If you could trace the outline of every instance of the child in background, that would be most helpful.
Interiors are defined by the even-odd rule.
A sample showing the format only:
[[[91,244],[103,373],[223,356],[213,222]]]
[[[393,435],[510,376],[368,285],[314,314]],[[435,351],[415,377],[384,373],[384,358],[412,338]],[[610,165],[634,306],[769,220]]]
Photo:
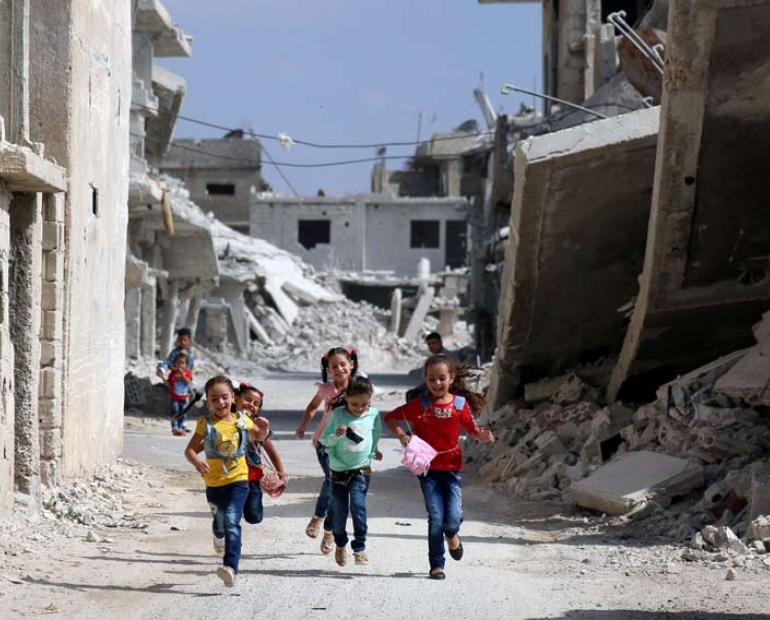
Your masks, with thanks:
[[[190,384],[192,380],[192,373],[187,367],[188,357],[186,352],[180,352],[176,358],[166,381],[169,388],[170,402],[171,430],[174,435],[183,435],[191,431],[185,425],[186,416],[183,413],[188,401],[191,391]]]
[[[217,568],[216,573],[228,587],[233,586],[237,575],[241,551],[241,520],[245,503],[249,492],[248,479],[248,469],[245,454],[249,439],[260,441],[265,440],[269,428],[263,421],[258,429],[251,418],[243,413],[234,413],[235,395],[232,382],[224,376],[215,376],[207,382],[204,389],[210,415],[199,418],[193,435],[185,450],[185,457],[203,477],[206,485],[206,496],[212,511],[215,550],[220,551],[222,532],[224,536],[224,552],[223,565]],[[198,459],[197,454],[202,447],[205,452],[205,462]]]
[[[260,481],[263,475],[261,448],[263,448],[279,475],[284,481],[287,479],[281,458],[275,445],[271,439],[272,431],[269,431],[264,440],[260,442],[249,440],[246,455],[248,470],[249,491],[244,508],[244,518],[247,523],[258,524],[263,520],[263,493]],[[264,402],[264,394],[255,387],[247,383],[241,383],[236,392],[236,406],[238,410],[246,412],[256,424],[259,420]]]
[[[328,512],[331,498],[331,484],[328,454],[325,447],[320,441],[332,410],[332,401],[342,392],[347,389],[350,380],[358,372],[358,358],[355,350],[335,347],[328,350],[321,360],[322,383],[316,383],[317,392],[306,408],[303,418],[296,431],[298,437],[303,439],[308,425],[321,405],[324,404],[324,414],[313,435],[312,440],[315,447],[318,461],[324,474],[324,481],[318,496],[314,514],[306,528],[306,534],[311,538],[317,538],[322,521],[324,532],[320,546],[321,552],[326,555],[334,549],[334,539],[331,522]],[[328,382],[331,372],[332,382]]]
[[[367,530],[366,509],[366,497],[371,477],[371,459],[382,459],[377,447],[383,425],[378,410],[371,406],[373,387],[368,378],[358,376],[350,379],[347,389],[340,399],[340,405],[332,411],[321,440],[328,452],[332,481],[331,500],[332,504],[331,517],[334,540],[336,545],[335,558],[338,565],[345,566],[347,561],[347,538],[346,525],[348,513],[352,515],[354,538],[351,545],[356,565],[365,565],[368,561],[365,548]]]
[[[194,366],[195,358],[192,349],[192,340],[190,328],[182,327],[177,332],[177,337],[175,346],[170,352],[165,360],[159,363],[156,369],[156,375],[164,380],[164,373],[173,367],[178,355],[184,352],[187,356],[187,367],[190,371],[194,371]]]
[[[405,448],[411,438],[399,425],[399,421],[406,421],[411,432],[432,446],[438,453],[431,462],[429,471],[419,479],[428,515],[428,530],[430,577],[434,579],[444,579],[445,554],[444,539],[446,538],[450,556],[457,561],[463,557],[463,546],[458,534],[463,519],[462,508],[462,477],[463,461],[459,441],[461,428],[465,429],[471,438],[484,442],[494,441],[492,431],[479,429],[471,413],[479,414],[484,403],[481,395],[466,390],[463,379],[451,357],[440,354],[429,357],[424,366],[424,378],[428,393],[418,396],[385,416],[385,423]]]

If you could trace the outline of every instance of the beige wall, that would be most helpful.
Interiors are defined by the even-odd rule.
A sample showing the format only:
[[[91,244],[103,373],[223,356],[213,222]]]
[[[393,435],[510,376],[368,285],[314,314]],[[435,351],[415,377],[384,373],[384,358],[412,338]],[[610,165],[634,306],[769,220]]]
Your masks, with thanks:
[[[60,224],[53,220],[53,229],[63,234],[64,250],[52,248],[51,264],[64,272],[62,324],[49,336],[59,347],[60,388],[61,444],[64,474],[71,475],[94,468],[118,456],[122,443],[124,340],[124,274],[127,215],[129,148],[128,116],[131,100],[131,3],[124,0],[63,0],[41,2],[33,0],[30,22],[34,53],[31,57],[31,91],[32,139],[45,143],[47,153],[68,170],[69,186]],[[97,214],[92,202],[97,198]]]

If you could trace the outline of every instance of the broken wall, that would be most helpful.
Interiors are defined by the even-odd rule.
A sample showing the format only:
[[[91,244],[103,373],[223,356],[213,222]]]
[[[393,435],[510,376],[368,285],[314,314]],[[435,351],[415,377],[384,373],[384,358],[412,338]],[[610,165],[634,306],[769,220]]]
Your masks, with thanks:
[[[128,114],[131,98],[131,4],[117,0],[75,0],[50,3],[33,3],[31,19],[33,48],[32,139],[46,143],[46,152],[69,171],[69,187],[65,203],[48,207],[46,227],[50,242],[47,266],[49,273],[66,274],[65,306],[46,316],[52,349],[61,346],[61,371],[47,371],[54,396],[61,380],[61,443],[63,472],[71,476],[94,468],[117,457],[122,447],[124,340],[124,280],[129,152]],[[63,255],[56,249],[64,246]]]

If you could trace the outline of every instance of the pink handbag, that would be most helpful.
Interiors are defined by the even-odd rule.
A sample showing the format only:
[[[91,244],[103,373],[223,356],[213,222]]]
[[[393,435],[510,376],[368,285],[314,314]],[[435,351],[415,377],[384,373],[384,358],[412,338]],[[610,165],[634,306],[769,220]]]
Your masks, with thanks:
[[[263,475],[259,482],[262,490],[272,498],[278,498],[285,492],[288,481],[288,476],[281,476],[276,470],[265,450],[261,448],[261,454]]]
[[[430,467],[432,461],[438,453],[430,444],[413,434],[411,439],[405,448],[401,451],[401,463],[413,474],[419,476],[426,474]]]

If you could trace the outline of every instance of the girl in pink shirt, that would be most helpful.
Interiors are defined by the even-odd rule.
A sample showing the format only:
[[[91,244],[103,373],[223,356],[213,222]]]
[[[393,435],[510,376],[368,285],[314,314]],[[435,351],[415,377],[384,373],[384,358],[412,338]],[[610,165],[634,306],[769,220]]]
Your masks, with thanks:
[[[316,383],[317,392],[306,408],[303,418],[296,431],[298,438],[304,438],[307,427],[321,405],[324,404],[324,413],[312,436],[318,460],[324,474],[324,480],[317,500],[314,514],[306,528],[306,533],[311,539],[318,536],[321,523],[323,522],[324,532],[320,547],[322,554],[329,554],[334,548],[334,541],[329,513],[331,497],[331,477],[329,465],[329,457],[324,446],[319,442],[333,408],[332,403],[336,397],[346,390],[350,380],[358,370],[358,358],[355,350],[335,347],[326,352],[321,361],[322,383]],[[332,381],[328,382],[331,374]]]

